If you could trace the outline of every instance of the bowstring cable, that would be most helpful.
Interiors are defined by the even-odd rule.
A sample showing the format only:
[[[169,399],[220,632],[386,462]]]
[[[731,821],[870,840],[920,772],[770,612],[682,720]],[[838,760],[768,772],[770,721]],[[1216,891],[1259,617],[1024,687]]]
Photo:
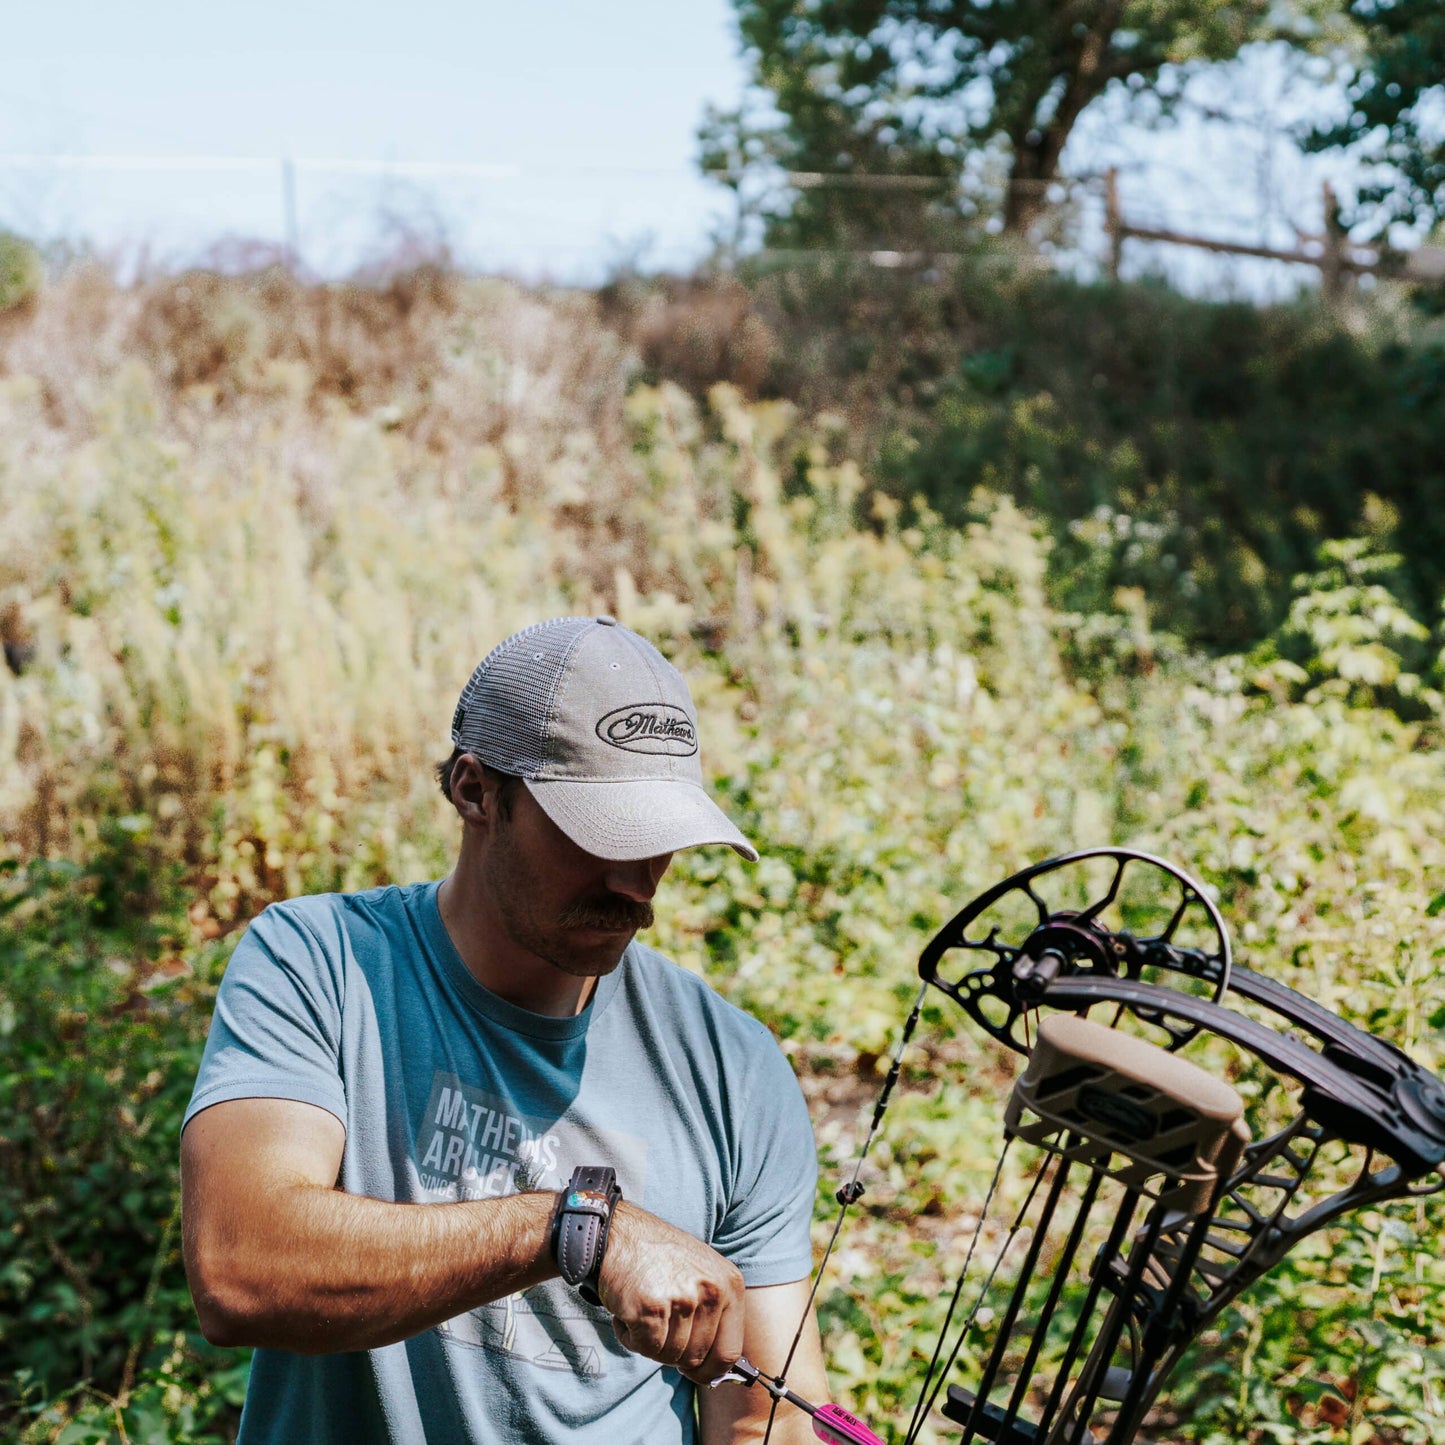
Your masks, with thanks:
[[[905,1444],[914,1438],[920,1423],[920,1412],[957,1308],[971,1262],[989,1212],[995,1192],[1003,1171],[1011,1140],[1007,1140],[1001,1152],[975,1227],[971,1236],[963,1265],[957,1277],[954,1290],[927,1369],[925,1373],[918,1403],[905,1436]],[[978,1311],[976,1305],[969,1318]]]
[[[857,1154],[852,1176],[848,1183],[839,1188],[835,1195],[840,1207],[831,1235],[814,1276],[811,1290],[780,1372],[775,1378],[780,1385],[785,1381],[817,1297],[823,1275],[840,1234],[848,1210],[865,1192],[860,1180],[861,1172],[900,1074],[905,1050],[919,1021],[929,985],[926,979],[922,984],[901,1034],[883,1085],[875,1102],[872,1120],[864,1141]],[[768,1445],[779,1401],[774,1396],[762,1444]]]
[[[1049,1169],[1047,1163],[1038,1170],[968,1315],[959,1327],[953,1346],[936,1380],[929,1389],[938,1353],[944,1342],[952,1313],[964,1281],[964,1275],[960,1274],[952,1302],[935,1350],[904,1445],[912,1445],[931,1411],[944,1382],[955,1362],[969,1331],[973,1326],[1003,1262],[1018,1235]],[[992,1196],[1001,1174],[1012,1140],[1007,1138],[977,1227],[981,1231]]]

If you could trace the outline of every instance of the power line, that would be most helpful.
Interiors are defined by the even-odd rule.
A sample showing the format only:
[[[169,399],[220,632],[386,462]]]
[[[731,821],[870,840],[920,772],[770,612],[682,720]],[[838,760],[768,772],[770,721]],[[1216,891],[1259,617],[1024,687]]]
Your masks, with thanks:
[[[696,174],[690,166],[546,164],[530,166],[512,162],[365,160],[341,157],[214,155],[197,154],[105,155],[62,153],[0,153],[0,165],[20,168],[53,167],[58,169],[158,171],[172,170],[271,171],[288,163],[299,170],[337,174],[424,177],[459,176],[499,180],[531,175],[646,175],[671,176]]]

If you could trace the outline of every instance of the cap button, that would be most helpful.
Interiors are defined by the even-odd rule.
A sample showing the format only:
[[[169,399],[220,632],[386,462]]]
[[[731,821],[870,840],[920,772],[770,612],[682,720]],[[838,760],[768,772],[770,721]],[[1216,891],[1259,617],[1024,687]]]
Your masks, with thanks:
[[[618,626],[617,619],[609,615],[599,615],[594,619],[599,625],[608,626]]]

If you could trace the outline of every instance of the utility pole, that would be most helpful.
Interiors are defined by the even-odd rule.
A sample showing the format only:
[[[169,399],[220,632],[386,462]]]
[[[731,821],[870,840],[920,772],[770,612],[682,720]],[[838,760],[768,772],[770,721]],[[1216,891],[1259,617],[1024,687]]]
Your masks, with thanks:
[[[288,266],[294,273],[300,267],[300,251],[295,168],[294,160],[289,156],[281,161],[281,172],[285,237],[285,258]]]

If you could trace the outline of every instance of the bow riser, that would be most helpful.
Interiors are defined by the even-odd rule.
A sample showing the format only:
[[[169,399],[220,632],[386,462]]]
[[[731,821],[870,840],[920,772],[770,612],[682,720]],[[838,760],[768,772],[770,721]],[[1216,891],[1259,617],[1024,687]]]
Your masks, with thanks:
[[[979,1437],[1019,1445],[1033,1441],[1082,1439],[1099,1399],[1119,1400],[1121,1419],[1144,1394],[1156,1359],[1174,1338],[1168,1322],[1185,1317],[1194,1304],[1187,1292],[1189,1268],[1208,1227],[1211,1206],[1221,1194],[1248,1142],[1241,1099],[1229,1085],[1154,1045],[1081,1018],[1056,1015],[1041,1022],[1039,1043],[1014,1087],[1005,1116],[1005,1137],[1039,1147],[1053,1178],[1038,1216],[1027,1219],[1031,1241],[1006,1304],[976,1392],[952,1388],[943,1413],[965,1426],[965,1443]],[[1076,1274],[1086,1297],[1071,1329],[1066,1327],[1048,1398],[1030,1421],[1023,1412],[1067,1282]],[[1113,1227],[1090,1267],[1081,1270],[1087,1220],[1105,1182],[1124,1186],[1113,1212]],[[1083,1185],[1062,1250],[1045,1252],[1049,1231],[1070,1176]],[[1178,1235],[1183,1221],[1190,1221],[1181,1268],[1172,1278],[1159,1270],[1155,1254],[1166,1229]],[[1023,1360],[1009,1373],[1007,1405],[993,1397],[1015,1333],[1029,1341]],[[1124,1328],[1142,1329],[1142,1344],[1127,1373],[1111,1367]],[[1053,1276],[1043,1305],[1030,1313],[1029,1300],[1043,1259]],[[1151,1202],[1140,1234],[1125,1248],[1132,1217],[1145,1198]],[[1091,1339],[1096,1304],[1107,1294],[1115,1299]],[[1087,1357],[1073,1390],[1065,1391],[1073,1364],[1083,1355]]]

